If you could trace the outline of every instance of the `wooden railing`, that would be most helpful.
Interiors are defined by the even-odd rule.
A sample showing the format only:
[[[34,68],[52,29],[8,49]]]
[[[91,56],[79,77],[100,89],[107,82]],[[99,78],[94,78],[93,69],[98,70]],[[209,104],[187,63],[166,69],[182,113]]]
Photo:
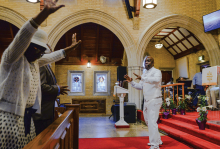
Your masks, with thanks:
[[[160,86],[162,87],[164,91],[164,96],[163,94],[164,98],[165,101],[166,97],[166,93],[165,95],[166,89],[166,87],[168,87],[172,86],[173,90],[173,101],[174,99],[174,95],[175,97],[174,92],[174,86],[176,86],[177,88],[177,97],[176,95],[177,104],[178,106],[178,99],[179,95],[178,90],[179,92],[178,87],[178,86],[180,86],[181,84],[182,88],[182,98],[185,98],[184,89],[184,83],[177,83],[173,84],[165,85]]]
[[[56,120],[28,144],[22,149],[78,149],[79,147],[79,104],[70,106],[71,104],[68,107],[66,112],[65,112]]]

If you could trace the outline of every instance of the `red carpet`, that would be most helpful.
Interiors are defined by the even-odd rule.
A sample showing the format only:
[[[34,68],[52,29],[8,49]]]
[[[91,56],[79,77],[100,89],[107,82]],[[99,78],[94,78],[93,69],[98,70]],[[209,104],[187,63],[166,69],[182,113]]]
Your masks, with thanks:
[[[162,118],[162,114],[160,114],[160,118],[161,122],[158,126],[160,130],[162,130],[168,134],[171,137],[182,142],[191,146],[197,149],[220,149],[220,125],[209,123],[209,121],[220,121],[220,111],[208,111],[208,121],[206,124],[206,129],[204,130],[199,130],[198,126],[195,120],[195,119],[199,117],[197,112],[187,112],[186,115],[178,115],[180,114],[175,115],[171,115],[169,119],[164,119]],[[138,110],[138,118],[142,120],[143,122],[143,118],[142,111]]]
[[[149,137],[117,137],[115,138],[83,138],[79,139],[79,149],[147,149],[151,147],[146,144],[149,143]],[[159,147],[161,148],[159,149],[190,149],[190,147],[171,138],[167,136],[162,136],[163,145]]]

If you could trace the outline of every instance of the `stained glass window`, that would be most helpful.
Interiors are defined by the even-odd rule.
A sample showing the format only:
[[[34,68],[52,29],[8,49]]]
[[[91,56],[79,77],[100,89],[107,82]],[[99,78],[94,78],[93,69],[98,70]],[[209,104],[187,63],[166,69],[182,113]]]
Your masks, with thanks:
[[[74,96],[78,96],[85,95],[85,87],[84,76],[84,72],[82,71],[73,71],[69,70],[68,73],[68,85],[70,90],[68,94],[69,95]]]
[[[93,95],[96,96],[109,96],[110,94],[110,71],[94,71],[94,82]]]
[[[82,74],[76,74],[72,73],[72,78],[71,76],[72,79],[71,92],[82,92]]]
[[[107,74],[101,74],[97,73],[96,76],[96,82],[97,80],[96,86],[97,84],[96,88],[96,92],[107,92]]]

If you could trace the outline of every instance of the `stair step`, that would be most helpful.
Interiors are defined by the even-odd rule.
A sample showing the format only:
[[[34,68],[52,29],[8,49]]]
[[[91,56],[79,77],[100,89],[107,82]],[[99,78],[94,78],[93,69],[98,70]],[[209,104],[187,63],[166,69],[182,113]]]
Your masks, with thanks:
[[[178,120],[184,122],[197,126],[198,126],[194,117],[195,116],[192,116],[193,118],[187,117],[183,115],[171,115],[172,119]],[[210,123],[207,122],[206,124],[206,128],[216,131],[220,132],[220,125],[218,125]]]
[[[178,120],[172,119],[162,119],[161,122],[163,124],[179,130],[187,133],[193,135],[202,139],[204,139],[213,143],[220,145],[220,132],[205,128],[207,129],[204,130],[200,130],[198,126],[197,124],[197,126],[190,124],[187,122],[183,122]]]
[[[160,124],[158,125],[159,129],[160,129],[166,132],[168,135],[181,142],[183,142],[197,149],[216,149],[220,148],[220,146],[218,145],[205,140],[189,134],[174,128],[163,124]]]

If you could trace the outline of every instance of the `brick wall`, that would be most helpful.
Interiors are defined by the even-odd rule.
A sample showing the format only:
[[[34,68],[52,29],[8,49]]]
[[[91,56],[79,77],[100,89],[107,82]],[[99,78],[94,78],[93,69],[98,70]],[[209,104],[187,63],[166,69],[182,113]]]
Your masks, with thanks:
[[[117,66],[91,66],[91,68],[88,68],[84,65],[56,65],[55,72],[56,72],[55,74],[59,85],[68,85],[67,79],[68,75],[68,70],[80,71],[84,71],[85,75],[85,96],[76,96],[60,95],[61,102],[64,103],[70,103],[72,98],[78,98],[76,99],[83,98],[93,98],[91,99],[100,98],[106,98],[106,114],[110,115],[111,113],[111,107],[113,104],[113,100],[117,98],[113,96],[115,82],[117,81]],[[94,75],[94,71],[110,71],[111,83],[111,92],[110,96],[93,96],[93,91]]]
[[[145,53],[144,57],[148,55],[153,57],[154,59],[154,67],[158,69],[161,68],[174,68],[175,66],[175,62],[174,58],[164,47],[160,49],[155,48],[155,46],[156,42],[150,42],[148,45],[146,51],[145,49]]]

